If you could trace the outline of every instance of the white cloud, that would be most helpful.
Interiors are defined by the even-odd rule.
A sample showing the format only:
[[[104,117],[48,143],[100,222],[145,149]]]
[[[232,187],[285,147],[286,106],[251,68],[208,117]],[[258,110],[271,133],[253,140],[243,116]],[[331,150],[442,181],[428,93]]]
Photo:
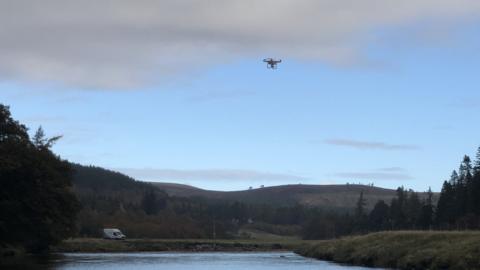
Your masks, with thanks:
[[[403,173],[399,173],[377,172],[350,172],[348,173],[336,173],[334,176],[341,178],[346,178],[355,180],[356,179],[380,180],[409,180],[413,179],[413,177],[407,174]]]
[[[5,0],[0,2],[0,79],[11,80],[53,82],[76,87],[107,88],[119,89],[137,87],[165,79],[175,74],[246,57],[279,56],[285,58],[306,59],[340,65],[351,65],[363,60],[362,47],[368,34],[376,30],[425,20],[447,22],[449,31],[455,31],[455,27],[449,27],[467,18],[478,16],[480,12],[480,0],[408,0],[400,1],[378,0],[168,0],[48,0],[41,1]]]

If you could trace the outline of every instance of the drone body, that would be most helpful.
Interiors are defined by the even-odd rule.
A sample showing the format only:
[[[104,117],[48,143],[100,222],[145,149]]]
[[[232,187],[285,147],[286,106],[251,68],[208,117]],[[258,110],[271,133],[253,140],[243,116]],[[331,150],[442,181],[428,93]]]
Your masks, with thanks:
[[[271,69],[275,69],[277,68],[277,64],[282,62],[282,60],[280,59],[276,60],[272,58],[267,58],[263,60],[263,62],[267,63],[267,68]]]

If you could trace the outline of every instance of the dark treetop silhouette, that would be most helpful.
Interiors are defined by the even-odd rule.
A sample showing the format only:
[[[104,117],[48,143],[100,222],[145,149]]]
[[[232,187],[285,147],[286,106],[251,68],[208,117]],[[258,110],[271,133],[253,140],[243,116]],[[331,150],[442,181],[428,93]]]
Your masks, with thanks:
[[[77,200],[70,188],[71,184],[72,172],[70,164],[62,160],[51,152],[50,147],[59,137],[49,139],[45,137],[43,131],[40,127],[32,140],[31,140],[24,125],[12,119],[9,108],[0,104],[0,217],[0,245],[6,245],[21,246],[32,252],[39,252],[48,249],[49,245],[54,244],[63,239],[74,234],[75,222],[75,217],[79,207]]]

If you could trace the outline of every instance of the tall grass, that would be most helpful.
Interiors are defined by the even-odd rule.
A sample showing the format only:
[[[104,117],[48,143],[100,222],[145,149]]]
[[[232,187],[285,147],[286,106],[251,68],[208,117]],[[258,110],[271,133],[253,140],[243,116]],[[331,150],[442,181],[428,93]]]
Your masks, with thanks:
[[[342,263],[375,267],[381,267],[401,269],[450,269],[454,270],[461,269],[480,269],[480,232],[442,232],[408,231],[400,231],[398,232],[383,232],[370,234],[362,236],[348,237],[335,240],[321,241],[317,243],[304,245],[295,251],[299,254],[310,257]]]

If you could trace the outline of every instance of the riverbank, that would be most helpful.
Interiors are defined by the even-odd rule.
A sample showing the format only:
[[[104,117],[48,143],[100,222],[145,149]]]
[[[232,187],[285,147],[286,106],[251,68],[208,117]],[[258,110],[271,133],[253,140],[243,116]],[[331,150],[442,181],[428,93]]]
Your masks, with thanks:
[[[21,257],[26,255],[26,253],[24,249],[20,247],[7,245],[0,245],[0,262],[2,258]]]
[[[349,237],[333,240],[327,240],[301,246],[295,252],[300,255],[340,263],[372,267],[379,267],[401,269],[429,269],[433,270],[448,269],[454,270],[465,269],[471,270],[480,268],[480,232],[434,232],[412,231],[402,231],[398,232],[383,232],[370,234],[362,236]]]
[[[220,251],[272,251],[293,250],[306,243],[305,241],[295,240],[281,240],[271,241],[253,240],[249,239],[245,240],[216,240],[216,241],[205,239],[138,239],[112,240],[89,238],[78,238],[63,241],[62,243],[52,248],[52,252],[128,252],[149,251],[153,252],[164,251],[186,251],[197,252]]]

